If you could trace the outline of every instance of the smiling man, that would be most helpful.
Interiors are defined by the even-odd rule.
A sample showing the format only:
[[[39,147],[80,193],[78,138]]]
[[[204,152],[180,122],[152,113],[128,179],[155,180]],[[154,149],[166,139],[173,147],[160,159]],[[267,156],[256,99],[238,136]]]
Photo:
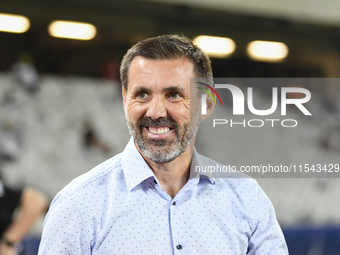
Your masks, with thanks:
[[[130,49],[124,57],[121,66],[121,74],[124,108],[128,126],[132,137],[124,151],[71,182],[55,198],[46,219],[39,254],[191,254],[288,254],[283,234],[277,222],[272,204],[254,180],[243,176],[236,178],[214,178],[214,176],[198,174],[194,170],[197,165],[216,165],[217,163],[198,154],[194,148],[194,144],[200,121],[209,117],[214,109],[213,99],[207,99],[207,115],[200,115],[200,93],[191,91],[190,78],[212,78],[212,74],[210,61],[204,53],[187,38],[174,35],[151,38],[140,42]]]

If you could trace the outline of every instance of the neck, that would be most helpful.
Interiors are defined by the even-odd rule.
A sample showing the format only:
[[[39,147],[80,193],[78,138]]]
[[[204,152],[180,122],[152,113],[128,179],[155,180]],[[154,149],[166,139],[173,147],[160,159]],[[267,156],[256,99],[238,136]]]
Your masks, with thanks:
[[[166,192],[168,193],[173,199],[176,195],[183,187],[187,182],[189,178],[190,170],[190,164],[193,152],[194,141],[192,141],[191,145],[179,156],[174,160],[170,162],[164,163],[155,163],[145,156],[139,151],[154,173],[157,179],[161,183],[159,183]]]

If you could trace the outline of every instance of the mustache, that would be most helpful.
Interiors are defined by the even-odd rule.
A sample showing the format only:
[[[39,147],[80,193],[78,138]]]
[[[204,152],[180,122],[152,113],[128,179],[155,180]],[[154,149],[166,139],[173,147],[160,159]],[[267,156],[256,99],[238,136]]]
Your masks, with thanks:
[[[141,129],[146,126],[156,127],[165,126],[175,129],[179,128],[178,127],[178,125],[176,121],[171,117],[170,116],[166,117],[162,117],[157,119],[152,119],[151,117],[147,117],[145,116],[143,117],[137,121],[137,126]]]

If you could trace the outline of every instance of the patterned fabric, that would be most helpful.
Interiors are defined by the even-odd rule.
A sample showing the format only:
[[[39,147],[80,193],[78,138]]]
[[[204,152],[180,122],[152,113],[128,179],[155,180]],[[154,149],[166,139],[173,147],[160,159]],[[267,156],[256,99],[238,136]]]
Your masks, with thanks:
[[[202,156],[195,151],[192,160],[189,180],[173,199],[162,189],[153,173],[136,148],[132,138],[123,152],[96,167],[87,173],[75,179],[60,192],[53,201],[45,222],[39,254],[84,254],[106,255],[121,254],[229,254],[235,255],[242,254],[288,254],[287,247],[281,230],[278,224],[272,204],[259,186],[256,181],[250,178],[213,178],[213,176],[199,174],[194,171],[196,165],[216,165],[216,162]]]

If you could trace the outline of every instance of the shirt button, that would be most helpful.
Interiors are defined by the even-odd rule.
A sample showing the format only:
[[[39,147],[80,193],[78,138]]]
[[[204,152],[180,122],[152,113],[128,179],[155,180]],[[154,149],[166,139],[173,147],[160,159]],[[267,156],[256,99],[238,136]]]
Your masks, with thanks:
[[[174,207],[176,205],[176,201],[175,200],[172,204]]]
[[[183,248],[182,245],[178,245],[175,247],[179,250],[181,250]]]

